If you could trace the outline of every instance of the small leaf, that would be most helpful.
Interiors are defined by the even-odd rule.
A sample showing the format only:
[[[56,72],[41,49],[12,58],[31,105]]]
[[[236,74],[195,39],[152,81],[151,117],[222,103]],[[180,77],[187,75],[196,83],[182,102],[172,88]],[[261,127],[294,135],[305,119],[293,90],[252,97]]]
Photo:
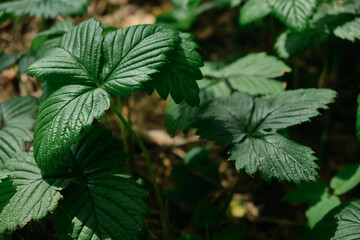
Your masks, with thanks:
[[[122,172],[116,165],[117,162],[121,162],[124,158],[124,154],[119,149],[118,142],[111,137],[111,133],[98,128],[92,128],[90,132],[84,131],[80,137],[78,143],[72,147],[72,153],[75,163],[75,171],[79,179],[78,184],[69,187],[66,198],[61,202],[59,207],[55,213],[55,230],[60,240],[67,239],[80,239],[84,240],[97,239],[123,239],[129,240],[138,239],[139,234],[144,222],[143,215],[148,214],[149,210],[144,200],[148,195],[145,190],[141,188],[139,184],[122,174]]]
[[[268,2],[267,0],[248,0],[240,10],[239,17],[239,24],[243,26],[251,23],[261,19],[267,16],[271,11],[271,6]]]
[[[130,97],[131,93],[140,90],[145,82],[152,80],[151,75],[158,72],[160,68],[168,62],[167,53],[173,50],[178,39],[177,32],[161,26],[151,25],[139,25],[121,29],[106,35],[104,42],[104,55],[105,63],[103,71],[104,83],[104,87],[111,92],[121,96]]]
[[[341,26],[337,27],[334,31],[334,35],[340,38],[348,40],[353,42],[357,39],[358,40],[360,40],[360,17],[356,18],[352,21],[350,21]]]
[[[0,183],[0,233],[4,233],[8,231],[14,231],[18,226],[22,227],[31,220],[39,221],[49,213],[54,211],[62,197],[59,191],[68,185],[69,181],[70,180],[58,177],[44,177],[37,166],[31,153],[22,152],[16,155],[4,165],[4,169],[8,170],[10,177]]]
[[[23,150],[26,142],[31,142],[33,136],[30,130],[35,122],[35,118],[36,112],[38,108],[38,99],[31,97],[18,97],[0,103],[0,169],[2,169],[3,164],[9,160],[12,155]]]
[[[82,129],[91,126],[94,118],[99,120],[104,113],[110,106],[110,97],[108,93],[102,89],[79,85],[66,85],[57,90],[42,102],[36,122],[34,137],[34,153],[37,163],[41,169],[47,173],[55,172],[64,169],[64,158],[72,143],[76,143]]]
[[[336,196],[332,195],[325,194],[327,195],[322,196],[321,200],[314,204],[310,205],[305,214],[308,220],[309,227],[312,229],[330,210],[341,204],[341,203],[340,199]]]
[[[321,181],[317,181],[319,182],[315,182],[302,185],[297,187],[293,189],[287,193],[282,197],[282,201],[291,202],[308,203],[312,204],[316,203],[320,201],[322,196],[328,194],[329,194],[329,189],[326,183],[325,183]]]
[[[0,5],[0,9],[8,13],[12,13],[16,15],[22,15],[27,14],[31,16],[37,16],[47,18],[56,18],[57,14],[63,17],[80,15],[86,12],[89,4],[89,0],[78,0],[74,1],[62,0],[36,0],[32,1],[24,0],[19,0],[17,1],[13,1],[2,3]]]
[[[272,4],[272,10],[273,14],[289,28],[298,31],[304,30],[307,26],[310,18],[315,10],[317,4],[317,0],[275,0]]]
[[[71,30],[75,27],[74,23],[70,21],[63,21],[56,24],[49,29],[41,32],[35,36],[32,40],[31,45],[31,51],[36,53],[47,40],[55,38],[61,36]]]
[[[334,191],[335,196],[336,195],[341,195],[347,192],[357,186],[360,182],[360,164],[349,164],[343,168],[331,179],[330,186]]]
[[[276,50],[278,55],[282,58],[286,59],[290,57],[296,56],[308,50],[310,50],[320,45],[327,40],[330,35],[321,29],[308,29],[301,32],[293,32],[288,30],[282,33],[277,39],[275,45]]]
[[[83,84],[95,86],[98,84],[99,72],[99,68],[102,46],[102,34],[103,30],[100,24],[100,21],[91,18],[90,20],[83,22],[62,37],[59,44],[46,56],[42,58],[29,67],[27,72],[32,76],[35,76],[41,80],[45,80],[61,82],[66,82],[72,84]]]
[[[343,203],[339,206],[330,211],[321,221],[317,223],[310,233],[309,238],[311,240],[347,240],[358,239],[360,235],[360,217],[359,219],[360,211],[360,200],[353,200],[355,201],[347,202]]]
[[[159,73],[155,74],[153,77],[153,84],[162,99],[166,99],[170,93],[173,99],[177,104],[185,100],[191,106],[196,106],[200,104],[199,93],[199,88],[196,81],[203,78],[202,74],[199,68],[203,66],[201,55],[196,51],[198,47],[192,40],[190,34],[180,33],[180,42],[173,53],[170,54],[169,59],[169,63],[162,68]]]
[[[24,74],[29,66],[35,62],[36,60],[36,56],[29,53],[28,53],[24,55],[23,55],[19,62],[18,66],[18,70],[20,74]]]
[[[197,113],[193,118],[193,126],[198,128],[196,134],[203,138],[210,140],[214,140],[216,144],[228,146],[232,146],[229,153],[231,154],[230,160],[235,160],[237,170],[245,168],[248,173],[252,174],[259,170],[262,176],[267,180],[275,178],[281,181],[288,181],[298,184],[303,181],[314,181],[317,174],[315,170],[317,167],[314,160],[316,160],[311,149],[295,143],[287,139],[276,133],[276,130],[284,128],[304,122],[319,114],[318,108],[326,108],[326,104],[330,103],[336,95],[335,91],[323,89],[307,89],[301,90],[288,91],[278,94],[254,99],[248,94],[235,92],[231,97],[223,99],[217,100],[207,105],[201,107]]]
[[[2,71],[10,67],[16,63],[17,61],[21,56],[21,54],[17,53],[13,53],[11,54],[2,54],[0,57],[0,71]]]

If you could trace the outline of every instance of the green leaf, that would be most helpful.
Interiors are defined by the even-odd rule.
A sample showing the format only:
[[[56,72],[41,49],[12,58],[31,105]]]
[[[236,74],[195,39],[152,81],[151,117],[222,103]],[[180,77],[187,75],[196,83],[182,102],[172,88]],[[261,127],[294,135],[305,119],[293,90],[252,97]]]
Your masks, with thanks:
[[[18,66],[18,70],[20,74],[21,74],[25,73],[28,67],[36,61],[36,59],[35,55],[28,53],[24,55],[23,55],[20,60]]]
[[[32,133],[30,130],[35,122],[35,118],[36,112],[38,108],[38,99],[31,97],[18,97],[0,103],[0,170],[2,167],[10,158],[13,154],[24,150],[25,144],[27,142],[32,142]]]
[[[71,30],[75,27],[74,23],[70,21],[63,21],[56,24],[49,29],[41,32],[35,36],[32,40],[31,45],[31,51],[36,53],[47,40],[62,36],[66,33]]]
[[[308,26],[309,20],[313,14],[315,10],[317,4],[317,0],[275,0],[272,4],[272,10],[273,14],[289,28],[298,31],[304,30]]]
[[[347,202],[343,203],[339,206],[330,211],[321,221],[317,223],[310,233],[309,240],[347,240],[358,239],[360,235],[360,221],[359,217],[360,213],[360,200],[353,200],[355,201]]]
[[[336,195],[341,195],[347,192],[357,186],[360,182],[360,164],[349,164],[343,168],[331,179],[330,186],[334,191],[335,196]]]
[[[310,205],[305,214],[308,220],[309,227],[312,228],[332,209],[341,204],[341,203],[340,199],[336,196],[327,194],[326,192],[322,197],[321,195],[321,200],[314,204]]]
[[[89,4],[89,0],[78,0],[74,1],[64,0],[19,0],[17,1],[13,1],[2,3],[0,5],[0,9],[8,13],[12,13],[16,15],[22,15],[27,14],[31,16],[35,16],[47,18],[56,18],[57,14],[63,17],[81,15],[85,13]]]
[[[296,56],[308,50],[310,50],[320,45],[327,40],[330,35],[321,29],[308,29],[301,32],[293,32],[288,30],[282,33],[277,39],[275,45],[276,50],[278,55],[282,58],[286,59],[290,57]]]
[[[93,19],[81,23],[75,28],[63,36],[58,46],[49,52],[47,56],[42,58],[29,67],[27,72],[31,75],[36,77],[43,81],[47,80],[51,81],[66,82],[69,84],[83,84],[95,86],[98,84],[99,74],[99,67],[101,55],[103,38],[102,35],[103,29],[100,24],[100,21]]]
[[[173,50],[178,40],[178,33],[174,31],[161,26],[151,25],[138,25],[118,30],[111,33],[106,36],[104,42],[104,57],[105,63],[103,72],[104,82],[104,87],[111,92],[121,96],[130,97],[132,92],[142,89],[144,83],[152,79],[151,75],[155,73],[159,72],[160,67],[164,66],[168,61],[167,53]]]
[[[205,228],[215,226],[220,222],[221,213],[220,212],[216,205],[211,202],[207,200],[202,200],[196,205],[193,216],[193,222],[196,227],[201,228]]]
[[[174,52],[170,54],[169,63],[162,68],[159,73],[155,74],[152,82],[153,86],[157,91],[161,98],[166,99],[170,93],[173,99],[177,104],[185,100],[191,106],[199,105],[200,101],[199,94],[199,88],[196,81],[203,78],[202,74],[199,68],[203,66],[202,57],[196,50],[198,47],[192,40],[191,35],[184,33],[180,33],[180,42]]]
[[[2,54],[0,57],[0,71],[2,71],[10,67],[16,63],[17,61],[21,56],[21,54],[17,53],[13,53],[11,54]]]
[[[281,181],[288,181],[298,184],[303,181],[315,181],[317,164],[314,163],[315,158],[311,149],[293,142],[276,133],[277,130],[302,123],[319,114],[318,108],[326,108],[326,104],[330,103],[336,95],[335,91],[323,89],[308,89],[300,90],[288,91],[270,96],[258,98],[254,98],[247,94],[238,92],[234,93],[231,97],[217,100],[207,105],[201,107],[197,113],[193,118],[193,126],[198,129],[196,134],[203,138],[214,141],[219,145],[232,146],[229,152],[231,156],[229,160],[236,160],[235,166],[239,170],[243,168],[250,174],[254,174],[258,170],[267,181],[274,177]]]
[[[39,221],[49,213],[54,211],[62,197],[59,191],[68,185],[69,181],[70,180],[58,177],[45,177],[41,174],[41,170],[37,166],[31,153],[22,152],[17,154],[3,166],[9,173],[10,177],[0,183],[0,233],[11,232],[15,230],[18,226],[22,227],[31,220]]]
[[[110,106],[110,97],[108,93],[102,89],[88,86],[76,85],[66,85],[57,90],[42,102],[36,122],[34,137],[34,152],[35,158],[40,168],[47,173],[59,171],[65,167],[64,155],[69,150],[72,143],[76,143],[83,128],[90,128],[94,118],[99,120],[104,113]]]
[[[84,131],[78,141],[72,148],[72,153],[75,163],[75,172],[78,178],[78,184],[69,187],[66,198],[61,202],[59,207],[55,213],[55,226],[56,232],[60,240],[65,239],[81,239],[85,240],[89,239],[127,239],[129,240],[138,239],[139,232],[144,223],[143,215],[148,214],[149,210],[144,200],[149,195],[137,183],[121,173],[116,164],[124,159],[124,154],[119,150],[119,142],[111,138],[111,133],[100,128],[93,128],[88,132]]]
[[[302,185],[293,189],[287,193],[282,197],[282,201],[291,202],[308,203],[312,204],[316,203],[320,201],[322,196],[329,193],[329,189],[326,183],[325,183],[321,181],[317,181],[319,182],[315,182]]]
[[[186,235],[182,236],[176,239],[179,240],[204,240],[204,238],[198,235]]]
[[[195,113],[197,108],[190,107],[189,105],[184,102],[177,104],[171,99],[168,104],[165,115],[165,124],[169,133],[174,135],[177,129],[183,129],[183,133],[187,133],[191,127],[190,124],[190,120],[191,116]],[[220,81],[207,79],[204,79],[199,82],[200,91],[199,96],[201,104],[203,104],[220,97],[230,96],[231,92],[230,88],[224,81]]]
[[[267,0],[248,0],[240,10],[239,17],[239,24],[243,26],[251,23],[261,19],[267,16],[271,11],[271,6],[268,2]]]
[[[341,26],[337,27],[334,31],[334,35],[340,38],[348,40],[353,42],[357,39],[360,40],[360,17],[356,18],[352,21],[350,21]]]

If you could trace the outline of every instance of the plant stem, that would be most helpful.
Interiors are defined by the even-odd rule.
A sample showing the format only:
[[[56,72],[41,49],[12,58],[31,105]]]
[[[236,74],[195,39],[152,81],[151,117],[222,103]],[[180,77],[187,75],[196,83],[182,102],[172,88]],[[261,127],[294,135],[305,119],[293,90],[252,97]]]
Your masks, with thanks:
[[[326,41],[324,48],[323,64],[323,68],[319,78],[318,84],[318,88],[323,88],[328,86],[325,85],[327,85],[325,81],[327,79],[328,67],[328,44]]]
[[[139,137],[135,132],[130,125],[124,118],[113,103],[111,101],[111,107],[112,109],[124,125],[135,139],[139,145],[145,156],[146,161],[152,181],[155,192],[158,202],[160,208],[161,216],[162,223],[164,232],[165,232],[164,239],[166,239],[166,236],[170,237],[170,232],[169,225],[168,223],[164,205],[160,191],[159,186],[157,183],[154,171],[152,165],[150,157],[147,149]]]
[[[294,57],[294,68],[293,83],[293,89],[298,89],[299,87],[299,59],[298,57]]]
[[[124,146],[124,153],[125,151],[128,155],[129,154],[129,147],[128,142],[127,135],[125,131],[125,127],[122,121],[119,122],[122,138]],[[116,98],[117,107],[119,112],[122,113],[122,107],[121,100],[120,96],[117,95]],[[126,157],[125,162],[125,169],[127,169],[131,170],[131,166],[130,157],[129,155]]]
[[[227,209],[237,189],[241,181],[242,177],[241,173],[239,173],[239,175],[234,187],[233,188],[223,207],[221,211],[222,215],[223,216],[224,216]]]

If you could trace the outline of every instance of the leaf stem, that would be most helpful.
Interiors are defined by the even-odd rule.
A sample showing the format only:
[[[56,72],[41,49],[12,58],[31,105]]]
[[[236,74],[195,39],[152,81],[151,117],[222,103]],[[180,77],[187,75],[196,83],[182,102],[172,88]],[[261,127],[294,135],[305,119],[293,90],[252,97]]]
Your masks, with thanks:
[[[242,177],[241,173],[239,171],[239,176],[235,184],[235,185],[232,190],[223,207],[221,211],[222,215],[223,216],[224,216],[227,209],[228,208],[231,201],[237,189],[238,188],[241,181]]]
[[[135,132],[130,125],[124,118],[113,103],[111,101],[111,107],[112,109],[124,125],[135,139],[139,145],[145,156],[146,161],[152,181],[155,192],[158,202],[160,208],[161,216],[162,223],[164,232],[166,232],[164,238],[166,238],[166,236],[170,236],[170,232],[169,225],[167,219],[164,205],[160,191],[159,186],[157,183],[154,171],[152,165],[150,157],[147,149],[139,137]]]
[[[120,121],[119,124],[121,132],[121,134],[124,146],[124,153],[125,151],[128,155],[129,153],[129,149],[128,140],[126,135],[127,135],[125,131],[125,127],[122,121]],[[119,112],[122,113],[122,108],[121,97],[117,95],[116,98],[117,107]],[[125,169],[127,169],[131,170],[130,156],[127,156],[125,162]]]

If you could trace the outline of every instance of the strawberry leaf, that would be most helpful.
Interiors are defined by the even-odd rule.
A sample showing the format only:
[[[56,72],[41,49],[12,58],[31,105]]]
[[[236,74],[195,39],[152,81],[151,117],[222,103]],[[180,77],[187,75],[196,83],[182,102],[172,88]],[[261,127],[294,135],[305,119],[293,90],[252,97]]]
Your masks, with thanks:
[[[258,170],[266,180],[275,178],[281,181],[286,181],[298,184],[303,181],[314,181],[317,174],[316,171],[317,166],[314,162],[315,158],[312,151],[308,148],[295,143],[283,137],[275,131],[304,122],[319,114],[317,108],[326,108],[326,104],[330,103],[336,95],[335,91],[322,89],[318,90],[312,89],[302,90],[288,91],[274,95],[258,98],[254,98],[244,93],[235,92],[231,97],[217,100],[201,107],[197,113],[193,118],[193,126],[198,128],[196,134],[203,138],[210,140],[214,140],[216,144],[230,146],[232,146],[229,153],[231,154],[230,160],[236,161],[235,165],[238,170],[244,168],[249,174],[253,174]]]
[[[17,1],[13,1],[2,3],[0,5],[0,11],[2,10],[8,13],[12,13],[16,15],[22,15],[27,14],[31,16],[40,16],[46,18],[56,18],[57,14],[63,17],[81,15],[86,12],[89,4],[89,0],[78,0],[74,1],[64,0],[19,0]]]
[[[4,233],[8,231],[14,231],[18,226],[22,227],[31,220],[38,221],[44,217],[50,212],[54,211],[62,197],[62,196],[59,192],[62,188],[66,187],[70,180],[59,177],[46,177],[42,175],[31,153],[22,152],[17,154],[9,161],[4,165],[4,169],[7,170],[9,177],[0,181],[0,233]]]
[[[0,169],[10,158],[13,154],[24,150],[25,144],[27,142],[31,142],[33,137],[32,131],[30,131],[35,121],[35,117],[38,106],[38,99],[31,97],[17,97],[0,103]]]
[[[118,142],[111,138],[111,133],[98,128],[92,128],[90,132],[83,132],[78,141],[72,148],[72,153],[75,163],[75,167],[74,171],[79,179],[78,184],[70,186],[66,196],[55,213],[55,228],[60,240],[65,239],[138,239],[139,232],[144,223],[143,215],[148,214],[149,210],[143,199],[148,196],[145,190],[127,176],[122,174],[115,164],[124,159],[124,154],[118,150]]]

